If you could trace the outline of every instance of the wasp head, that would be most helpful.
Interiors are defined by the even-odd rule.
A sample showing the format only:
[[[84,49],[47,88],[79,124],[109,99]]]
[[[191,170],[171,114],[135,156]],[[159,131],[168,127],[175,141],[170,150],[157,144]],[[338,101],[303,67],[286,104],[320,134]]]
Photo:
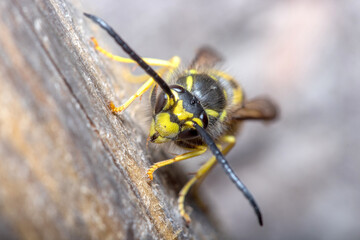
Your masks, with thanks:
[[[153,115],[150,129],[149,138],[150,141],[156,143],[162,143],[170,141],[179,140],[190,139],[198,137],[198,134],[195,128],[193,128],[191,122],[195,122],[202,127],[206,128],[208,124],[208,117],[199,100],[191,93],[179,85],[171,85],[170,88],[173,94],[174,98],[169,98],[169,96],[162,91],[157,97],[153,109]]]

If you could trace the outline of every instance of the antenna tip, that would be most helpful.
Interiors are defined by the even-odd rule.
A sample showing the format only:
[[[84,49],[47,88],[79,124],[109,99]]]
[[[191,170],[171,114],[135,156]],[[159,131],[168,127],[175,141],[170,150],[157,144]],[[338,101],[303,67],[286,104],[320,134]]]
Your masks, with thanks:
[[[263,226],[263,222],[262,215],[259,209],[256,207],[255,210],[256,214],[258,218],[259,225],[262,226]]]

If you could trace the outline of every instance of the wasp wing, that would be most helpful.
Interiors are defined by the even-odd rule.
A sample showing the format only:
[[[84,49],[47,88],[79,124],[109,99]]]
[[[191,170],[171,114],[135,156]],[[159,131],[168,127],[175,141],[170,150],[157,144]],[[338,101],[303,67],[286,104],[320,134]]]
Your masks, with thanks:
[[[199,49],[196,54],[195,57],[189,67],[191,69],[195,69],[199,68],[206,69],[210,69],[214,67],[215,65],[223,60],[219,53],[210,47],[206,46],[204,46]]]
[[[266,98],[255,98],[255,99],[248,101],[246,101],[244,105],[235,110],[232,115],[232,119],[237,120],[273,120],[277,117],[278,113],[277,107],[276,106],[272,101]]]

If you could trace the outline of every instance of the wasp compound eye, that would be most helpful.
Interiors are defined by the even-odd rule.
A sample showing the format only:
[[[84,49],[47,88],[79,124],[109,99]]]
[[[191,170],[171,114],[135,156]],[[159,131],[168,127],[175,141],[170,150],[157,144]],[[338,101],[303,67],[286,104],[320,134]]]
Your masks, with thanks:
[[[161,112],[166,105],[166,104],[168,100],[167,95],[163,92],[161,92],[158,97],[155,105],[155,114],[157,114]]]
[[[203,123],[203,127],[206,128],[207,128],[208,124],[208,117],[205,111],[204,111],[200,114],[199,118],[202,122]]]
[[[186,90],[182,87],[178,85],[172,85],[169,87],[178,93],[184,93],[185,91]]]

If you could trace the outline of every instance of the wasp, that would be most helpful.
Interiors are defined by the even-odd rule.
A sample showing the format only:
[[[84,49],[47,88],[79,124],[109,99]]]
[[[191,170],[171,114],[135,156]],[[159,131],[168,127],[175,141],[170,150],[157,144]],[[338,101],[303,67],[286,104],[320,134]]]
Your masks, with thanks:
[[[253,208],[258,219],[259,225],[263,224],[261,212],[252,194],[237,176],[224,156],[232,149],[236,142],[235,135],[241,123],[245,120],[273,120],[276,116],[276,107],[270,100],[263,98],[254,99],[249,101],[245,99],[243,91],[232,76],[215,68],[216,64],[222,60],[218,53],[207,47],[201,48],[188,68],[180,71],[180,58],[175,56],[168,60],[162,60],[150,58],[142,58],[103,20],[93,15],[85,13],[84,15],[92,20],[108,33],[130,58],[126,58],[114,55],[100,47],[96,39],[92,38],[96,49],[111,59],[125,63],[137,63],[147,74],[133,77],[133,80],[145,82],[132,97],[121,106],[117,107],[111,102],[109,106],[113,113],[119,113],[126,109],[136,98],[140,97],[151,88],[150,99],[152,111],[152,119],[148,138],[150,142],[159,144],[171,142],[188,151],[173,158],[155,163],[148,169],[147,174],[149,181],[153,180],[153,175],[156,170],[167,165],[201,155],[209,149],[213,155],[184,186],[179,193],[178,202],[179,212],[188,225],[191,220],[185,210],[184,203],[186,195],[194,184],[201,181],[207,175],[218,161],[230,179],[245,196]],[[160,67],[156,72],[152,67]]]

